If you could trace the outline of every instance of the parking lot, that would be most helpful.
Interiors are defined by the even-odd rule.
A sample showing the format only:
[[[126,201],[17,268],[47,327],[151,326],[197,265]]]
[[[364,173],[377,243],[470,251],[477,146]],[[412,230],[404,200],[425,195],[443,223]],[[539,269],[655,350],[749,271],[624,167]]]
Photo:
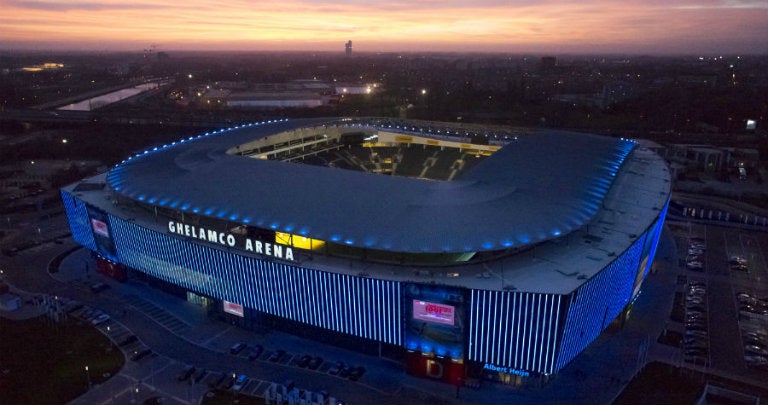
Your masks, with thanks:
[[[183,363],[155,353],[139,338],[99,309],[73,302],[65,310],[68,315],[76,317],[97,327],[116,344],[126,356],[126,366],[120,376],[107,382],[113,388],[107,388],[112,403],[135,403],[148,398],[161,397],[167,403],[191,403],[211,389],[230,390],[253,396],[273,400],[294,399],[296,403],[303,400],[308,403],[336,403],[336,399],[324,389],[316,387],[308,388],[301,381],[297,382],[291,379],[271,381],[247,375],[238,369],[207,369],[191,363]],[[222,356],[229,356],[255,364],[260,362],[298,368],[347,381],[357,381],[364,377],[366,371],[364,367],[348,364],[339,360],[327,361],[316,355],[290,353],[282,349],[266,349],[261,345],[238,342],[226,348],[219,347]],[[74,403],[87,403],[93,399],[86,396],[77,399]],[[227,341],[225,337],[214,341],[220,346]],[[236,364],[236,362],[222,361],[222,364]],[[157,313],[161,317],[168,316]]]
[[[764,251],[768,248],[768,235],[761,232],[744,231],[740,229],[689,223],[676,223],[673,228],[679,255],[678,290],[671,318],[672,324],[669,328],[680,333],[680,359],[685,362],[701,366],[713,371],[765,381],[768,375],[768,270]]]

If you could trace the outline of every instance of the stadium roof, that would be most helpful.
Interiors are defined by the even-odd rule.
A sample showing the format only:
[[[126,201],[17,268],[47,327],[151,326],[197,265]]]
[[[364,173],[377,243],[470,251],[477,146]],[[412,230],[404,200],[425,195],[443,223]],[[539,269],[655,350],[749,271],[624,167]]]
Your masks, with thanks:
[[[521,136],[452,182],[434,181],[250,158],[226,153],[232,147],[287,130],[316,125],[344,125],[342,121],[312,119],[246,125],[189,139],[149,151],[127,160],[110,171],[107,182],[118,192],[129,198],[155,205],[352,246],[398,252],[425,253],[486,251],[526,246],[563,235],[581,227],[597,213],[623,162],[634,146],[634,142],[592,135],[550,131]]]

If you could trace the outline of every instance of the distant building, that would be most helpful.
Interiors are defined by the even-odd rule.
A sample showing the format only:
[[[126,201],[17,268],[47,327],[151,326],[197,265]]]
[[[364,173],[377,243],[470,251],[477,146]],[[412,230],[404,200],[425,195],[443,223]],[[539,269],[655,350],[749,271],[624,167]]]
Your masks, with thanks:
[[[274,93],[252,92],[232,93],[226,102],[227,107],[240,108],[290,108],[307,107],[311,108],[318,107],[328,103],[330,97],[325,97],[313,92],[282,92]]]
[[[759,151],[755,149],[726,147],[720,147],[708,145],[674,144],[668,146],[665,151],[660,153],[671,162],[675,162],[683,166],[688,170],[703,170],[709,172],[722,172],[730,170],[746,169],[755,170],[759,165]]]
[[[245,108],[284,108],[317,107],[328,104],[332,98],[334,88],[331,84],[316,80],[295,80],[287,83],[259,83],[237,82],[218,82],[213,85],[204,86],[193,90],[202,105],[212,107]]]
[[[352,56],[352,41],[350,40],[349,39],[345,45],[345,54],[348,58]]]

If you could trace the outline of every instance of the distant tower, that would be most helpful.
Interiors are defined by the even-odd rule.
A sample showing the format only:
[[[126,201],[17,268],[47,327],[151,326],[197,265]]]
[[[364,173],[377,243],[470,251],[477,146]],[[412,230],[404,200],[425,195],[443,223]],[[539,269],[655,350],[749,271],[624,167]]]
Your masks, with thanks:
[[[349,39],[345,45],[345,54],[347,58],[348,58],[352,56],[352,41],[350,40]]]

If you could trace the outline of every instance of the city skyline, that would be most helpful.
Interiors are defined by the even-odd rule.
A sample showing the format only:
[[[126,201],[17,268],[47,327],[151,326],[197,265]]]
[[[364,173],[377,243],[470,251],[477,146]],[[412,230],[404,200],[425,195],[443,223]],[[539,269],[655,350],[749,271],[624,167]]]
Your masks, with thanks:
[[[671,1],[643,0],[622,3],[547,1],[515,1],[484,0],[470,4],[454,1],[430,1],[413,4],[396,1],[373,2],[345,0],[331,2],[322,0],[292,0],[275,4],[256,4],[245,1],[229,1],[224,8],[205,0],[189,0],[182,4],[145,0],[127,3],[110,0],[75,1],[71,2],[10,0],[0,3],[0,25],[3,29],[0,45],[4,49],[99,51],[106,50],[125,51],[145,49],[155,43],[160,50],[295,51],[341,51],[346,40],[354,40],[356,52],[413,51],[603,53],[636,53],[667,54],[724,53],[765,54],[768,50],[764,37],[768,37],[768,2],[744,0],[675,0]]]

